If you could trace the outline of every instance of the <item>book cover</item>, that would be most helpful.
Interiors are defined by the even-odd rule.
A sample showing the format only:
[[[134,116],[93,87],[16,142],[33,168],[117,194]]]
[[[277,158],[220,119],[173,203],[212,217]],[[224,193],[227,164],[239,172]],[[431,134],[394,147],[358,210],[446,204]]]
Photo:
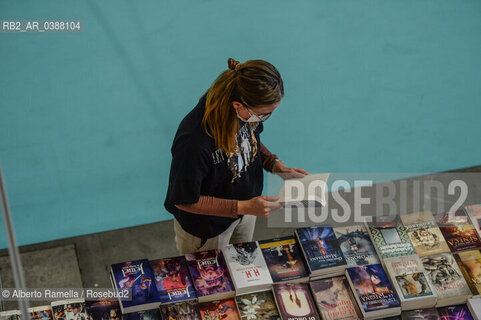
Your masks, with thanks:
[[[481,238],[481,204],[477,204],[475,205],[471,205],[464,207],[464,208],[470,219],[470,220],[474,227],[479,237]]]
[[[89,320],[121,320],[122,316],[118,300],[111,300],[104,299],[100,300],[92,301],[90,300],[86,301],[86,309]]]
[[[401,315],[402,320],[439,320],[440,318],[438,311],[434,308],[431,308],[427,309],[421,309],[417,310],[403,311]]]
[[[38,307],[33,307],[29,308],[30,316],[32,320],[53,320],[53,316],[51,308],[51,306],[40,306]]]
[[[291,281],[308,277],[308,273],[299,249],[298,244],[294,235],[285,237],[267,240],[259,241],[259,245],[269,270],[273,282]]]
[[[408,235],[405,227],[402,223],[399,217],[384,216],[382,217],[373,217],[373,221],[367,224],[372,241],[377,250],[378,254],[384,259],[385,258],[408,255],[415,254],[415,252]]]
[[[226,300],[215,301],[203,303],[199,304],[199,308],[201,316],[203,320],[240,320],[239,313],[234,299],[224,299]]]
[[[111,265],[111,269],[112,279],[117,290],[131,288],[132,292],[132,300],[118,300],[123,313],[146,310],[158,307],[160,304],[160,297],[155,285],[153,272],[152,272],[148,259],[143,259],[139,260],[129,261]]]
[[[476,320],[477,320],[481,319],[481,299],[479,298],[471,298],[467,300],[467,305],[471,313]]]
[[[347,269],[347,273],[354,288],[364,312],[368,312],[395,307],[400,307],[400,303],[388,278],[381,264],[352,267]]]
[[[197,296],[206,296],[221,293],[234,292],[234,287],[222,253],[219,249],[216,249],[212,250],[195,253],[185,255],[190,273]]]
[[[260,292],[237,296],[236,299],[237,304],[240,314],[242,320],[280,320],[280,316],[273,295],[272,290]]]
[[[421,258],[424,267],[438,296],[438,299],[445,299],[453,297],[465,296],[469,296],[472,294],[457,265],[452,254],[448,253],[444,253],[436,255],[424,257]]]
[[[198,304],[194,301],[191,300],[169,304],[164,304],[160,306],[160,314],[162,320],[202,320],[200,313]]]
[[[481,250],[473,250],[469,251],[460,252],[453,255],[473,295],[476,296],[481,295]]]
[[[52,313],[55,320],[86,320],[87,318],[86,307],[85,300],[80,298],[81,299],[73,299],[54,301],[51,304]]]
[[[273,285],[273,289],[275,297],[282,320],[321,320],[307,284],[303,283],[279,283]]]
[[[388,273],[401,301],[411,300],[413,299],[427,297],[435,298],[436,294],[430,282],[420,259],[417,255],[406,256],[389,258],[384,260],[386,268]],[[434,302],[431,306],[434,306]]]
[[[334,277],[312,281],[310,284],[313,295],[323,320],[332,320],[336,319],[343,320],[347,320],[362,319],[356,302],[345,276],[340,276],[338,277]]]
[[[306,260],[312,272],[333,267],[346,266],[346,262],[336,238],[333,228],[327,225],[325,226],[314,226],[296,229],[296,232],[299,242],[305,255]]]
[[[269,289],[272,283],[272,279],[260,248],[257,242],[242,242],[244,243],[230,244],[222,248],[236,289],[236,293],[248,293],[243,291],[252,289],[252,287],[258,288],[263,286],[265,289]]]
[[[461,304],[461,305],[442,307],[443,308],[438,308],[439,315],[441,320],[474,320],[473,316],[471,314],[466,304]]]
[[[161,303],[169,303],[178,301],[195,299],[196,297],[194,288],[191,282],[188,268],[184,256],[178,256],[180,257],[167,258],[149,261],[154,275],[156,287],[159,294]]]
[[[413,213],[401,216],[401,219],[405,227],[417,254],[421,257],[424,256],[442,253],[451,252],[433,216],[432,212],[428,211]]]
[[[160,309],[156,308],[156,309],[142,311],[123,314],[122,319],[123,320],[162,320],[160,313]],[[106,320],[108,319],[103,319]]]
[[[357,226],[341,227],[334,228],[334,231],[339,244],[347,263],[347,267],[352,267],[361,265],[376,264],[380,263],[379,259],[366,228],[366,227],[362,225]]]
[[[457,252],[481,248],[481,241],[473,225],[469,220],[468,215],[464,209],[458,209],[460,210],[436,214],[436,220],[443,235],[450,248],[451,252],[455,253]]]

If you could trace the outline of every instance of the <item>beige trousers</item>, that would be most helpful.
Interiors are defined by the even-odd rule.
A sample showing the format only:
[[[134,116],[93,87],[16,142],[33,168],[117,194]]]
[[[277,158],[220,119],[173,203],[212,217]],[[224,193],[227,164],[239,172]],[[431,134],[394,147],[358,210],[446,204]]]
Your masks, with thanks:
[[[183,229],[174,217],[174,223],[175,241],[178,252],[183,255],[187,253],[191,253],[196,252],[214,249],[221,249],[226,245],[230,243],[248,242],[252,240],[255,227],[256,216],[250,215],[243,215],[241,218],[235,221],[223,232],[217,236],[209,239],[201,246],[202,239],[187,232]]]

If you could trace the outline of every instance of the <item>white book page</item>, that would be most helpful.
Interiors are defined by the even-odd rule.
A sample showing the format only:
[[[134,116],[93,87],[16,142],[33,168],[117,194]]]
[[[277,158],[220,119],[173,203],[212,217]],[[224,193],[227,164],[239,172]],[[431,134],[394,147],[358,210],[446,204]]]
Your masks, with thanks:
[[[302,202],[306,203],[310,206],[314,206],[316,202],[320,203],[324,207],[326,203],[325,196],[327,181],[330,173],[322,173],[320,174],[311,174],[299,179],[289,179],[285,180],[279,193],[280,198],[277,202],[287,203],[298,202]]]

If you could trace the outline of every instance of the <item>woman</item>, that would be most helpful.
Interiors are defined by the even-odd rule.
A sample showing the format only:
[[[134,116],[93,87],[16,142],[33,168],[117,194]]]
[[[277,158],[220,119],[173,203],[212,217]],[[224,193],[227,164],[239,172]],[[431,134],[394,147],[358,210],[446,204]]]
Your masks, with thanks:
[[[223,72],[201,98],[196,106],[181,122],[172,145],[172,161],[167,196],[164,204],[167,210],[174,215],[175,240],[178,251],[182,254],[219,248],[231,243],[252,241],[256,217],[266,217],[273,211],[281,207],[276,196],[261,196],[263,185],[263,169],[276,174],[282,174],[282,178],[302,177],[308,174],[305,170],[298,168],[288,168],[260,142],[259,134],[263,131],[263,123],[279,105],[284,94],[283,82],[279,73],[274,66],[264,60],[251,60],[241,63],[229,58],[228,63],[229,69]]]

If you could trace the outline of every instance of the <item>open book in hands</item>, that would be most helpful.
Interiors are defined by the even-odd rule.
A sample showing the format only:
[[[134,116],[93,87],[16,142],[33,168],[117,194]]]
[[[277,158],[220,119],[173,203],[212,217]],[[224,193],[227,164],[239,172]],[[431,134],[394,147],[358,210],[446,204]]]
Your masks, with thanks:
[[[319,174],[311,174],[299,179],[289,179],[285,180],[279,194],[280,199],[276,202],[284,203],[286,205],[297,205],[302,207],[315,206],[313,207],[325,206],[326,202],[325,195],[329,173],[323,173]]]

